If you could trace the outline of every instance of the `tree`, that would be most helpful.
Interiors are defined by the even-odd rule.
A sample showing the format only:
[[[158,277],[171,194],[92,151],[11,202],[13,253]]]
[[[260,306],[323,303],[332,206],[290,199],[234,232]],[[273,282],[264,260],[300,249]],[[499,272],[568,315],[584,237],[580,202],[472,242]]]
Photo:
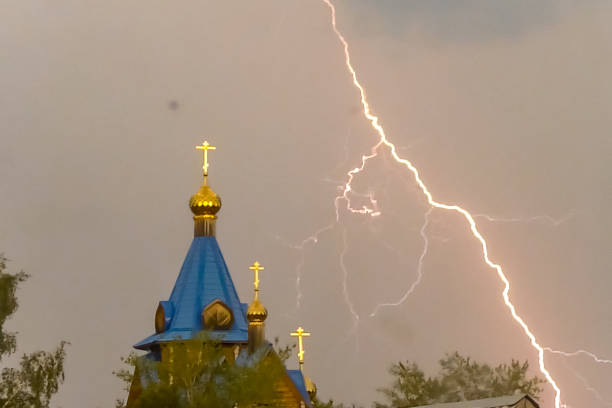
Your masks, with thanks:
[[[24,354],[21,359],[18,368],[3,367],[1,371],[0,378],[0,408],[48,408],[51,398],[58,390],[60,385],[64,380],[64,363],[66,342],[61,342],[54,352],[37,351],[31,354]],[[0,254],[0,362],[3,356],[13,354],[17,349],[16,334],[4,331],[4,324],[16,311],[18,307],[16,292],[19,284],[25,281],[29,276],[23,272],[11,274],[5,272],[7,259]]]
[[[135,372],[143,386],[135,404],[135,408],[194,408],[207,407],[230,408],[236,406],[252,406],[256,404],[263,404],[268,407],[275,407],[276,390],[275,386],[285,371],[283,363],[291,354],[293,346],[280,347],[275,339],[276,351],[246,364],[236,364],[230,356],[233,352],[203,331],[197,338],[183,341],[172,346],[172,360],[156,361],[133,353],[121,360],[129,366],[113,373],[127,384],[125,389],[129,391]],[[117,399],[116,408],[124,408],[126,403]]]
[[[311,400],[313,407],[314,408],[358,408],[357,405],[353,404],[349,406],[342,403],[335,403],[333,399],[330,399],[326,402],[320,401],[316,395]]]
[[[378,389],[387,399],[386,403],[377,402],[373,405],[377,408],[400,408],[449,402],[454,402],[494,397],[523,393],[537,399],[542,390],[541,386],[545,381],[536,376],[528,378],[529,365],[527,361],[522,363],[513,359],[510,364],[500,364],[495,367],[473,361],[455,352],[447,355],[439,361],[441,370],[436,377],[427,377],[417,364],[409,362],[400,362],[392,364],[389,371],[393,378],[392,386]]]

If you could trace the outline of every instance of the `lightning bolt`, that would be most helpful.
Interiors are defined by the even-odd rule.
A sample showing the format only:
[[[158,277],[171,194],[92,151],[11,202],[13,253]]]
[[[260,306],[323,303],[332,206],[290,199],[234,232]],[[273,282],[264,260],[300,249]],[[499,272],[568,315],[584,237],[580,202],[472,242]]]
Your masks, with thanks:
[[[554,354],[561,355],[565,357],[573,357],[581,355],[585,355],[589,357],[593,360],[598,363],[605,364],[612,364],[612,360],[608,359],[601,358],[591,352],[582,349],[572,352],[567,352],[563,351],[555,350],[549,347],[544,347],[544,351]]]
[[[600,393],[593,387],[592,387],[584,376],[575,371],[574,372],[575,376],[583,383],[586,389],[594,395],[596,399],[606,406],[610,407],[612,404],[608,401],[606,401]]]
[[[359,322],[360,317],[356,311],[353,303],[351,300],[348,288],[348,270],[346,266],[345,261],[346,255],[348,251],[348,246],[347,233],[346,229],[343,229],[343,235],[342,233],[343,243],[343,247],[342,251],[340,255],[340,264],[343,274],[343,295],[346,303],[352,316],[354,323],[353,330],[356,330]]]
[[[565,360],[564,365],[573,373],[575,377],[579,379],[583,384],[586,390],[590,392],[599,402],[606,406],[612,406],[610,402],[605,400],[598,390],[591,386],[587,379],[570,366]]]
[[[306,249],[313,246],[318,243],[322,234],[335,228],[335,226],[338,224],[334,222],[314,232],[299,243],[297,244],[292,244],[286,243],[286,241],[276,234],[274,238],[284,246],[299,251],[300,255],[299,261],[295,268],[296,284],[296,310],[300,310],[303,294],[301,287],[301,282],[306,259]]]
[[[347,172],[348,180],[342,189],[342,194],[336,197],[335,201],[336,215],[336,221],[340,222],[340,204],[343,200],[346,204],[346,209],[355,214],[374,216],[378,216],[381,214],[378,208],[376,200],[370,194],[370,201],[371,207],[364,206],[360,208],[355,208],[351,207],[350,193],[353,192],[352,187],[352,183],[355,176],[364,170],[368,160],[377,156],[377,149],[382,143],[382,141],[372,148],[371,154],[362,156],[361,161],[361,166],[353,169]],[[365,94],[362,93],[362,104],[365,100]],[[333,11],[333,5],[325,0],[323,0],[331,6]],[[348,55],[348,50],[345,48],[346,55]],[[335,23],[335,10],[334,12],[334,25]]]
[[[556,228],[566,222],[574,216],[573,211],[560,218],[556,219],[548,215],[540,215],[529,217],[503,217],[493,216],[485,214],[474,214],[473,217],[476,218],[481,218],[485,219],[490,222],[507,223],[543,223],[548,224]]]
[[[417,278],[411,285],[401,298],[397,301],[392,303],[385,303],[377,304],[370,316],[371,317],[375,317],[379,310],[384,307],[393,307],[398,306],[404,303],[408,297],[412,294],[423,278],[424,268],[424,260],[428,252],[429,244],[429,240],[426,231],[429,224],[429,217],[433,210],[431,206],[425,215],[425,220],[420,230],[420,234],[423,240],[423,249],[418,260],[417,269]]]
[[[413,175],[418,186],[426,198],[430,206],[444,210],[456,212],[462,215],[467,222],[473,235],[481,244],[483,259],[487,265],[496,271],[499,278],[504,283],[503,299],[513,318],[520,326],[538,353],[538,360],[540,370],[555,391],[555,408],[561,408],[561,390],[546,367],[544,360],[544,350],[527,324],[518,313],[509,296],[510,284],[500,265],[490,260],[486,241],[478,229],[474,217],[466,210],[458,205],[441,203],[434,200],[433,196],[422,179],[417,168],[408,160],[404,159],[399,156],[395,145],[389,141],[378,117],[372,113],[363,87],[360,83],[356,72],[352,65],[348,42],[337,27],[335,7],[330,0],[321,0],[329,7],[331,14],[331,21],[333,30],[343,46],[346,66],[352,78],[354,85],[359,91],[364,116],[370,121],[371,125],[379,135],[379,141],[371,150],[371,154],[362,156],[361,166],[348,172],[348,180],[344,188],[342,195],[336,198],[336,209],[337,220],[339,219],[338,208],[339,201],[345,200],[347,209],[355,213],[367,215],[380,215],[370,208],[351,208],[350,200],[351,185],[354,177],[364,169],[367,161],[378,155],[378,149],[384,145],[389,149],[391,155],[395,161],[405,166]]]
[[[300,261],[296,267],[296,309],[299,309],[301,306],[301,302],[303,297],[303,293],[301,289],[301,281],[304,267],[305,263],[305,250],[308,244],[314,245],[318,243],[320,235],[334,228],[335,224],[331,224],[318,230],[310,236],[304,240],[298,245],[292,247],[292,248],[300,251],[301,253]]]

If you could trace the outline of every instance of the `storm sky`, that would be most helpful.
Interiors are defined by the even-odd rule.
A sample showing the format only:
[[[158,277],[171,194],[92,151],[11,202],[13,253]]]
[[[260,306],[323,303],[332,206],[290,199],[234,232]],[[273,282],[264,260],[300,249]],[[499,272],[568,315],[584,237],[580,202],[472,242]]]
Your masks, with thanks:
[[[419,233],[428,207],[408,171],[393,162],[385,149],[355,182],[355,191],[375,195],[383,215],[373,219],[340,212],[341,223],[335,224],[334,199],[347,174],[378,139],[361,113],[358,95],[345,68],[341,46],[331,29],[329,9],[319,0],[211,1],[161,1],[3,0],[0,23],[0,251],[10,258],[9,270],[25,270],[32,275],[19,292],[20,308],[7,329],[19,331],[20,352],[51,348],[61,340],[69,340],[66,382],[52,404],[59,407],[111,407],[115,398],[126,396],[112,372],[135,343],[152,333],[156,302],[167,299],[192,237],[192,219],[186,202],[201,184],[201,156],[193,147],[206,139],[219,148],[211,154],[210,183],[223,199],[217,236],[243,303],[251,300],[252,276],[247,267],[256,259],[267,268],[261,275],[262,300],[269,311],[267,336],[291,343],[288,333],[300,324],[314,334],[307,340],[306,369],[324,398],[367,404],[381,397],[375,390],[390,383],[386,368],[394,361],[412,359],[433,375],[442,354],[455,350],[491,364],[527,358],[535,369],[537,355],[502,303],[500,279],[483,263],[478,243],[461,217],[435,209],[427,231],[430,243],[421,284],[401,306],[381,309],[374,319],[368,316],[379,303],[397,302],[414,280],[423,242]],[[351,46],[353,61],[373,108],[402,156],[414,162],[437,201],[461,204],[471,212],[502,218],[499,223],[477,218],[494,260],[503,266],[511,282],[511,298],[543,345],[568,351],[584,348],[612,359],[611,240],[612,176],[612,3],[608,1],[446,0],[338,0],[338,24]],[[600,366],[583,357],[565,359],[547,354],[547,362],[569,406],[612,407],[612,366]],[[344,295],[342,263],[347,266],[346,293],[360,319],[356,327]],[[552,390],[547,386],[542,406],[552,406]],[[326,225],[317,243],[303,241]],[[583,378],[601,395],[587,391]]]

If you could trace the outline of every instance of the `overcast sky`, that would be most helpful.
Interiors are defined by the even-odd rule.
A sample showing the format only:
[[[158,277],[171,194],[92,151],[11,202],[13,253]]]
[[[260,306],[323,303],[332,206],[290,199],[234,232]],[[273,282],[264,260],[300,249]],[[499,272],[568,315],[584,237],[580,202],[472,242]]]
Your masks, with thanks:
[[[321,397],[367,404],[379,397],[375,389],[390,383],[386,371],[391,362],[410,358],[432,374],[442,354],[455,350],[491,363],[527,358],[535,368],[537,355],[501,301],[501,281],[483,264],[480,249],[460,216],[434,210],[427,232],[430,244],[421,285],[401,306],[381,309],[375,318],[368,317],[377,304],[397,301],[414,280],[423,242],[419,233],[427,208],[409,173],[384,154],[369,163],[366,173],[354,182],[356,191],[375,194],[384,215],[370,219],[341,212],[341,224],[335,224],[334,199],[347,174],[376,141],[376,135],[360,113],[359,98],[345,69],[341,46],[331,29],[329,10],[320,0],[208,1],[161,1],[3,0],[0,18],[0,250],[10,258],[12,271],[23,269],[32,275],[19,292],[21,307],[7,328],[19,331],[20,352],[52,348],[62,339],[69,341],[66,382],[52,404],[59,407],[111,407],[122,386],[111,374],[135,343],[152,333],[156,302],[167,299],[193,235],[187,200],[200,186],[201,155],[192,148],[207,139],[219,148],[211,154],[210,183],[224,200],[218,223],[218,239],[243,302],[251,299],[252,276],[247,267],[257,258],[266,268],[262,275],[262,299],[269,311],[267,335],[290,343],[288,333],[300,324],[314,334],[307,340],[306,371],[318,385]],[[499,223],[477,218],[494,260],[502,264],[512,284],[511,299],[543,345],[568,351],[583,348],[612,359],[611,240],[612,176],[612,3],[608,1],[446,0],[338,0],[338,23],[350,44],[354,62],[373,107],[402,156],[414,162],[437,201],[461,204],[472,212],[506,219]],[[612,367],[597,365],[585,357],[563,359],[548,354],[546,360],[569,406],[612,407]],[[347,267],[346,293],[360,319],[356,329],[343,292],[342,261]],[[316,230],[331,225],[317,240],[297,247]],[[543,406],[552,406],[552,391],[547,386]],[[588,392],[583,379],[601,393]]]

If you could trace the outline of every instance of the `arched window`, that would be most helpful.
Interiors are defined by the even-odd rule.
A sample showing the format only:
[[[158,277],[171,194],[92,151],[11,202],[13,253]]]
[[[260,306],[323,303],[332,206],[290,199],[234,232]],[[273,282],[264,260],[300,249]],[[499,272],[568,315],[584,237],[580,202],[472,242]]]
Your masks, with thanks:
[[[164,332],[168,327],[172,318],[173,310],[172,303],[168,301],[160,301],[155,314],[155,330],[157,334]]]
[[[202,321],[204,329],[209,330],[226,330],[230,329],[233,323],[233,314],[230,308],[220,300],[215,300],[205,307],[202,313]]]

